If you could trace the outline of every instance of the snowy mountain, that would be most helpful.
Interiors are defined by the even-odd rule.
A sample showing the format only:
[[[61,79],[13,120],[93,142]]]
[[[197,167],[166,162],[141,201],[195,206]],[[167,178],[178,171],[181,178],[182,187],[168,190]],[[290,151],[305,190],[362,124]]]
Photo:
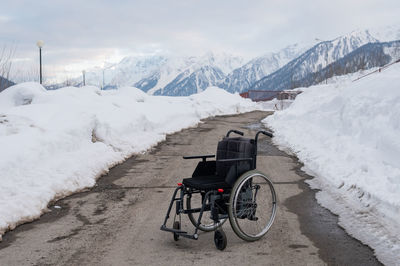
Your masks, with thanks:
[[[318,72],[329,64],[336,61],[365,44],[377,42],[379,41],[371,35],[370,35],[368,31],[356,31],[349,34],[342,36],[330,41],[324,41],[319,43],[296,58],[278,70],[256,82],[249,89],[278,90],[290,89],[295,87],[295,82],[307,76],[308,74]]]
[[[211,86],[216,85],[230,92],[240,92],[250,89],[268,89],[277,90],[291,88],[294,86],[296,80],[301,80],[311,73],[317,72],[363,45],[369,43],[374,43],[378,41],[366,30],[364,31],[356,31],[330,41],[324,41],[319,43],[306,51],[305,50],[311,46],[291,45],[276,53],[271,53],[255,58],[247,63],[235,69],[231,69],[233,65],[241,60],[234,60],[229,56],[219,56],[209,53],[202,57],[193,57],[191,62],[182,67],[183,71],[171,71],[177,68],[171,67],[176,64],[168,64],[168,72],[162,68],[136,83],[135,86],[151,94],[159,95],[180,96],[188,95],[202,91],[207,86]]]
[[[198,58],[198,64],[201,65],[207,65],[215,67],[217,67],[225,74],[227,74],[231,72],[235,69],[243,65],[244,61],[243,57],[231,54],[225,53],[217,53],[209,52],[204,55]]]
[[[213,86],[218,84],[221,80],[225,78],[225,75],[243,64],[243,58],[227,54],[215,54],[210,52],[200,57],[170,57],[162,67],[134,84],[134,86],[143,90],[151,94],[160,95],[181,96],[199,92],[203,90],[208,86]],[[191,87],[184,87],[186,86],[193,86]]]
[[[104,73],[104,85],[113,87],[124,86],[131,86],[140,79],[144,76],[148,75],[158,69],[166,63],[167,59],[165,56],[155,55],[149,55],[147,56],[131,56],[123,58],[119,63],[115,64],[110,64],[106,65],[102,68],[98,67],[86,72],[86,84],[92,85],[96,85],[101,87],[103,84],[103,71]],[[77,80],[81,83],[81,78]]]
[[[330,64],[318,72],[308,74],[307,76],[300,80],[296,80],[295,87],[307,87],[318,84],[334,76],[340,76],[376,67],[382,67],[390,63],[400,59],[400,41],[391,41],[393,42],[375,43],[369,43],[364,45],[336,61]]]
[[[274,53],[269,53],[263,56],[257,57],[253,59],[244,65],[236,69],[229,73],[223,81],[218,84],[218,86],[230,92],[241,92],[248,89],[252,85],[257,81],[280,68],[290,61],[298,56],[303,52],[310,47],[300,46],[299,44],[295,44],[285,48],[278,52]]]
[[[210,52],[200,56],[154,55],[134,56],[126,57],[117,64],[107,64],[103,67],[99,67],[86,72],[86,84],[99,86],[107,89],[125,86],[134,86],[150,94],[161,95],[181,96],[202,91],[207,86],[218,86],[230,92],[241,92],[250,89],[277,90],[293,88],[297,81],[307,79],[310,74],[319,72],[328,65],[340,59],[365,44],[400,39],[400,27],[396,26],[366,30],[358,30],[330,41],[323,41],[317,44],[297,44],[289,46],[275,53],[270,53],[254,58],[246,63],[242,57],[223,53],[217,54]],[[68,85],[80,86],[83,78],[79,77],[66,83],[55,85],[53,89]]]
[[[151,56],[132,57],[125,57],[119,64],[115,66],[115,70],[111,69],[109,75],[113,77],[108,83],[112,85],[123,86],[131,85],[136,82],[144,76],[149,74],[158,69],[166,63],[168,59],[164,56],[156,55]]]
[[[170,82],[191,65],[195,63],[195,57],[167,57],[165,62],[159,68],[155,69],[147,75],[142,76],[139,80],[132,84],[131,85],[151,94],[158,90],[163,88]]]
[[[208,87],[213,86],[218,83],[218,81],[222,80],[225,76],[221,69],[208,65],[206,65],[194,70],[187,69],[180,74],[172,81],[163,88],[159,90],[155,91],[154,95],[177,96],[186,96],[197,93],[201,92]]]
[[[85,76],[86,85],[90,85],[97,86],[104,89],[109,89],[127,86],[131,86],[143,77],[149,75],[166,64],[168,57],[159,55],[142,55],[138,56],[130,56],[124,57],[119,63],[109,63],[105,62],[103,67],[95,67],[86,71]],[[46,88],[52,90],[67,86],[83,86],[82,76],[80,76],[75,78],[67,80],[61,83],[48,85]]]

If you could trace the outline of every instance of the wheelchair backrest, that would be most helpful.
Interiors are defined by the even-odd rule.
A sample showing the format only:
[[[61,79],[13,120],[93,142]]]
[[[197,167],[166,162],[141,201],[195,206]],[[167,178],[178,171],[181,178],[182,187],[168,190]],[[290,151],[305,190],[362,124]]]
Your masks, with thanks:
[[[217,159],[216,166],[216,172],[219,177],[224,177],[226,182],[233,185],[237,178],[242,174],[250,170],[255,169],[256,151],[255,140],[241,137],[233,137],[235,138],[224,137],[223,140],[219,141],[217,148],[216,159]],[[238,158],[252,158],[254,161],[229,162],[218,162],[218,160],[225,159],[236,159]],[[235,166],[237,163],[237,168],[231,166]]]

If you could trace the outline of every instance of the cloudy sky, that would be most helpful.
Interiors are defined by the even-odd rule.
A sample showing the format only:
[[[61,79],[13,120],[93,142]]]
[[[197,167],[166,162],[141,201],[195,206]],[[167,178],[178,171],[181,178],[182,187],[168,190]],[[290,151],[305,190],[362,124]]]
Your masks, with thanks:
[[[81,70],[96,66],[100,66],[105,62],[116,62],[126,55],[140,56],[144,54],[163,53],[199,55],[210,50],[217,52],[222,51],[242,55],[249,58],[282,48],[287,45],[299,42],[310,42],[315,39],[328,40],[358,29],[400,24],[400,0],[337,0],[333,1],[315,0],[287,1],[289,0],[240,1],[234,0],[135,0],[129,1],[83,0],[43,0],[39,1],[1,0],[0,19],[0,46],[16,47],[14,70],[25,68],[19,72],[33,72],[38,60],[37,40],[44,40],[43,59],[47,75],[60,77],[78,74]]]

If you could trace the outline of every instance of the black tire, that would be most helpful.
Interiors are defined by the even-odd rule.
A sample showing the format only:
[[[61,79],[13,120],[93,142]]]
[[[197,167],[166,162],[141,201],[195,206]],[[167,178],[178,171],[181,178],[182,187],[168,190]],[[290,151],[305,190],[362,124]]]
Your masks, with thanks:
[[[227,218],[221,219],[219,223],[215,224],[213,220],[206,218],[206,212],[203,213],[202,221],[206,220],[207,219],[211,222],[207,224],[200,224],[198,227],[198,229],[205,232],[209,232],[214,231],[219,227],[221,226],[226,222]],[[196,227],[198,219],[193,213],[188,213],[189,220],[190,220],[194,227],[195,226]],[[192,208],[191,199],[190,197],[187,197],[186,201],[186,205],[187,209],[191,209]],[[200,198],[199,201],[199,206],[195,206],[197,207],[201,207],[202,203]],[[193,196],[195,194],[192,194],[192,198]]]
[[[180,222],[179,221],[175,221],[173,225],[173,229],[177,229],[180,230],[181,228]],[[174,240],[177,241],[179,240],[179,235],[175,233],[173,233]]]
[[[226,248],[227,244],[227,238],[225,232],[221,229],[219,229],[215,231],[214,236],[214,242],[217,249],[222,251],[223,250]]]
[[[275,190],[271,181],[262,173],[256,170],[255,170],[244,173],[235,183],[229,200],[228,212],[230,223],[233,230],[237,236],[246,241],[256,241],[265,235],[273,224],[276,215],[277,201]]]

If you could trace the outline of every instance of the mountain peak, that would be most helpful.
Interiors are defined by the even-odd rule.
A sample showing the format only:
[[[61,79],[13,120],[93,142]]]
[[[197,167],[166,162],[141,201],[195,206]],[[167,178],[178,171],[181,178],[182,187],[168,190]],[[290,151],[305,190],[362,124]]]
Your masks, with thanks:
[[[305,47],[298,44],[293,44],[288,46],[277,52],[271,52],[255,58],[251,60],[244,65],[234,70],[221,82],[217,85],[231,92],[241,92],[249,88],[252,84],[285,65],[287,63],[298,56],[305,51],[309,47]]]
[[[369,30],[366,30],[358,29],[351,32],[337,38],[332,41],[349,40],[357,40],[364,43],[364,44],[369,43],[378,42],[378,39],[374,38],[370,33]]]

